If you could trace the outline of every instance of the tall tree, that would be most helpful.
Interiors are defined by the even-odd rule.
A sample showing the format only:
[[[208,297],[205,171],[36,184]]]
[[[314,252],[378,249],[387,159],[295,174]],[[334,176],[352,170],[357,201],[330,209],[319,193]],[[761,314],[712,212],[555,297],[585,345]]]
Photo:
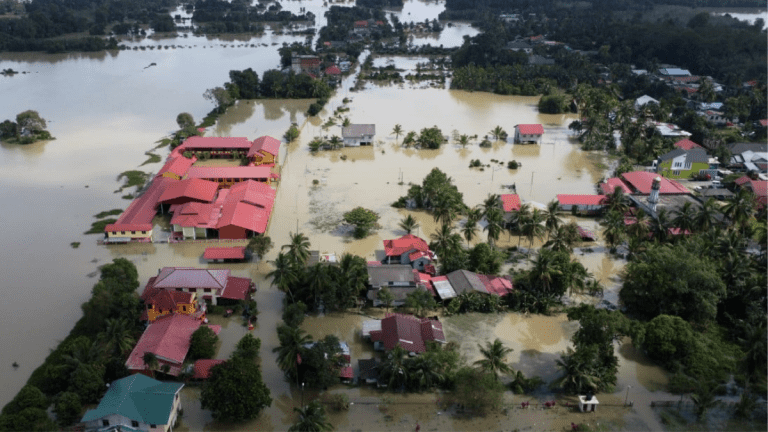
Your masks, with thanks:
[[[402,388],[408,382],[409,376],[409,371],[407,367],[408,352],[399,344],[386,354],[385,358],[381,366],[380,373],[383,381],[387,383],[387,388],[392,390]]]
[[[260,368],[255,361],[239,356],[235,356],[227,361],[213,367],[209,378],[203,386],[200,398],[202,408],[210,410],[214,419],[222,421],[241,421],[257,418],[263,409],[271,406],[272,402],[269,388],[264,384]]]
[[[311,343],[312,339],[305,331],[297,327],[290,327],[286,325],[281,325],[277,327],[278,338],[281,344],[272,351],[278,353],[278,357],[277,361],[280,368],[287,376],[293,378],[297,377],[299,359],[304,349],[304,345]]]
[[[550,235],[562,224],[562,219],[558,216],[559,208],[559,204],[557,200],[553,200],[548,203],[547,207],[547,211],[545,213],[545,222],[544,222],[547,233],[547,241],[549,241]]]
[[[439,257],[446,257],[450,255],[460,248],[461,238],[458,234],[454,233],[454,229],[451,225],[443,224],[436,232],[431,234],[430,237],[432,241],[430,244],[430,249],[434,250]]]
[[[333,426],[328,420],[323,407],[319,401],[315,400],[301,408],[296,408],[292,409],[298,414],[298,420],[287,430],[290,432],[316,432],[333,431]]]
[[[289,293],[293,300],[293,294],[290,288],[298,282],[300,272],[294,261],[289,257],[281,252],[279,252],[275,263],[275,269],[268,273],[267,273],[266,277],[272,279],[272,284],[276,286],[279,290]]]
[[[409,213],[406,217],[401,220],[398,226],[409,234],[419,227],[419,224],[414,217]]]
[[[393,129],[391,134],[396,136],[396,142],[399,137],[400,136],[404,134],[404,132],[402,127],[400,124],[396,124]]]
[[[132,332],[132,327],[125,318],[107,318],[106,323],[105,330],[97,335],[96,344],[100,346],[103,353],[107,356],[112,356],[121,357],[132,349],[135,342]]]
[[[305,265],[310,255],[309,249],[310,245],[309,239],[302,233],[296,232],[298,233],[290,233],[290,243],[282,246],[281,250],[288,249],[289,256],[298,264]]]
[[[492,342],[487,342],[485,347],[478,345],[480,351],[483,356],[483,359],[475,361],[475,364],[483,371],[491,373],[498,382],[498,373],[508,374],[513,372],[511,367],[506,362],[506,356],[513,351],[513,349],[505,347],[501,341],[497,338]]]
[[[497,207],[490,207],[486,215],[486,219],[487,223],[483,230],[488,232],[488,242],[493,246],[499,238],[503,229],[504,220],[503,211]]]

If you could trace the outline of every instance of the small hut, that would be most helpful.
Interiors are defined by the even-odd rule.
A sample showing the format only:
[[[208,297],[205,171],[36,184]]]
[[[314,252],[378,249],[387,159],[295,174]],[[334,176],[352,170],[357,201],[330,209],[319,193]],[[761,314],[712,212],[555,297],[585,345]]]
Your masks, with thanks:
[[[591,394],[587,394],[586,396],[579,395],[579,408],[581,412],[595,412],[596,407],[599,403],[595,396]]]

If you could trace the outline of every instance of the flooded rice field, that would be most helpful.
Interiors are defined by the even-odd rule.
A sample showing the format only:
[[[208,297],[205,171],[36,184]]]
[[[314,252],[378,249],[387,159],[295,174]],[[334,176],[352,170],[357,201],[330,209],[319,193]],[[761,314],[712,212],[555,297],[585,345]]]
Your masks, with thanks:
[[[283,294],[264,280],[279,249],[297,229],[309,236],[313,250],[360,255],[370,260],[380,258],[383,240],[404,234],[396,225],[407,213],[421,223],[416,235],[427,237],[438,228],[426,212],[394,209],[390,205],[436,166],[452,177],[470,207],[478,204],[490,194],[510,192],[502,186],[515,185],[523,200],[545,204],[560,193],[594,193],[594,184],[604,176],[608,161],[602,155],[584,152],[569,139],[567,126],[574,116],[538,114],[535,98],[369,84],[361,91],[351,92],[354,76],[346,78],[319,117],[307,118],[305,113],[312,100],[272,100],[240,101],[205,132],[207,136],[281,137],[292,122],[299,125],[301,137],[282,147],[279,162],[282,176],[268,233],[276,246],[261,263],[207,264],[200,258],[208,243],[96,245],[97,235],[84,235],[97,212],[128,206],[118,192],[117,174],[133,168],[156,173],[161,163],[142,165],[158,140],[176,128],[175,116],[188,111],[198,120],[213,107],[201,97],[205,90],[227,81],[229,70],[251,67],[259,72],[276,67],[280,58],[272,44],[302,39],[268,34],[258,39],[260,45],[223,48],[216,39],[203,49],[203,39],[179,38],[172,43],[189,45],[187,49],[53,55],[23,53],[0,55],[0,69],[9,68],[30,73],[0,78],[0,91],[10,103],[0,105],[0,121],[27,109],[39,110],[56,140],[24,146],[0,145],[0,198],[6,204],[1,227],[7,247],[0,249],[3,270],[0,282],[7,300],[2,304],[0,345],[13,348],[0,351],[0,365],[5,368],[0,404],[6,404],[80,316],[79,305],[88,298],[100,265],[122,256],[136,264],[143,282],[164,266],[229,267],[236,276],[251,277],[258,285],[259,318],[253,334],[262,340],[261,357],[264,379],[272,393],[274,404],[252,423],[231,425],[214,422],[209,412],[200,408],[199,389],[189,385],[183,392],[185,410],[180,430],[284,430],[294,421],[293,410],[302,396],[296,386],[286,382],[276,364],[276,325],[280,322]],[[386,395],[374,389],[340,386],[330,391],[346,393],[355,404],[346,412],[330,414],[333,425],[342,430],[410,430],[418,423],[427,430],[562,430],[583,417],[566,409],[520,411],[519,402],[552,395],[505,396],[509,410],[480,419],[467,419],[442,410],[439,394]],[[448,340],[459,343],[468,363],[479,358],[477,345],[497,337],[514,350],[509,359],[515,369],[550,380],[557,376],[555,361],[568,346],[577,326],[564,316],[469,315],[444,318]],[[615,394],[601,395],[602,420],[634,430],[655,430],[659,427],[647,401],[672,397],[662,392],[667,375],[628,345],[616,346],[621,368]],[[316,135],[341,135],[338,125],[324,131],[321,124],[349,97],[347,117],[354,123],[376,123],[375,146],[310,153],[307,144]],[[365,310],[306,319],[303,328],[316,339],[331,333],[350,344],[353,360],[373,356],[372,347],[359,336],[361,322],[382,312]],[[406,132],[436,125],[446,134],[478,135],[478,139],[464,148],[452,140],[438,150],[405,149],[390,131],[399,123]],[[591,251],[577,250],[574,254],[606,287],[606,299],[616,304],[622,261],[607,257],[600,240]],[[516,145],[497,141],[488,149],[477,144],[497,124],[511,133],[517,123],[543,123],[545,131],[542,145]],[[359,205],[378,212],[380,228],[363,240],[354,240],[340,221],[343,213]],[[223,327],[217,358],[227,358],[247,330],[241,318],[210,318]],[[419,15],[419,22],[437,15],[443,3],[409,1],[399,15]],[[634,410],[619,406],[630,385]],[[502,235],[501,247],[519,245],[520,238]],[[577,221],[599,235],[599,228],[592,218]],[[471,159],[481,160],[484,169],[468,168]],[[516,171],[505,168],[512,159],[522,164]],[[291,7],[322,2],[284,2]],[[395,59],[397,66],[407,68],[410,60]],[[165,157],[167,148],[155,151]],[[307,390],[305,398],[317,397]]]

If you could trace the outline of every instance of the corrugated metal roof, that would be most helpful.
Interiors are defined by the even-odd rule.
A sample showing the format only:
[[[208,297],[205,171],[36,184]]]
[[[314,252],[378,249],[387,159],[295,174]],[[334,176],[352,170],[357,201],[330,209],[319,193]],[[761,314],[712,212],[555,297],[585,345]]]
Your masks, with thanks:
[[[164,383],[141,374],[135,374],[112,382],[96,408],[87,411],[80,422],[88,422],[115,414],[121,415],[129,419],[143,423],[161,425],[165,425],[169,420],[176,393],[185,385],[180,383]]]
[[[438,295],[441,300],[447,300],[456,297],[457,295],[453,288],[451,284],[445,276],[437,277],[432,279],[432,283]]]
[[[342,138],[361,138],[366,135],[375,135],[375,124],[352,124],[346,127],[342,127]]]
[[[521,207],[521,203],[519,195],[515,194],[501,194],[500,198],[502,202],[503,209],[505,212],[518,211]]]
[[[594,206],[603,205],[605,202],[605,195],[595,195],[563,194],[558,194],[557,199],[560,205],[579,205]]]
[[[544,132],[543,126],[540,124],[519,124],[515,126],[520,134],[529,135],[542,135]]]

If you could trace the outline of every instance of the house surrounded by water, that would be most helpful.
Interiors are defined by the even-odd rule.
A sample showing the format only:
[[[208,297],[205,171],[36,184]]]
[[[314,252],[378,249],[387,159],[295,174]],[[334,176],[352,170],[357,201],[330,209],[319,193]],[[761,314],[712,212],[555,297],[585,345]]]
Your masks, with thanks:
[[[542,124],[519,124],[515,126],[514,143],[540,143],[542,137],[544,132]]]
[[[342,135],[344,146],[351,147],[355,147],[363,145],[373,145],[373,142],[375,134],[375,124],[352,124],[346,127],[342,127]]]

